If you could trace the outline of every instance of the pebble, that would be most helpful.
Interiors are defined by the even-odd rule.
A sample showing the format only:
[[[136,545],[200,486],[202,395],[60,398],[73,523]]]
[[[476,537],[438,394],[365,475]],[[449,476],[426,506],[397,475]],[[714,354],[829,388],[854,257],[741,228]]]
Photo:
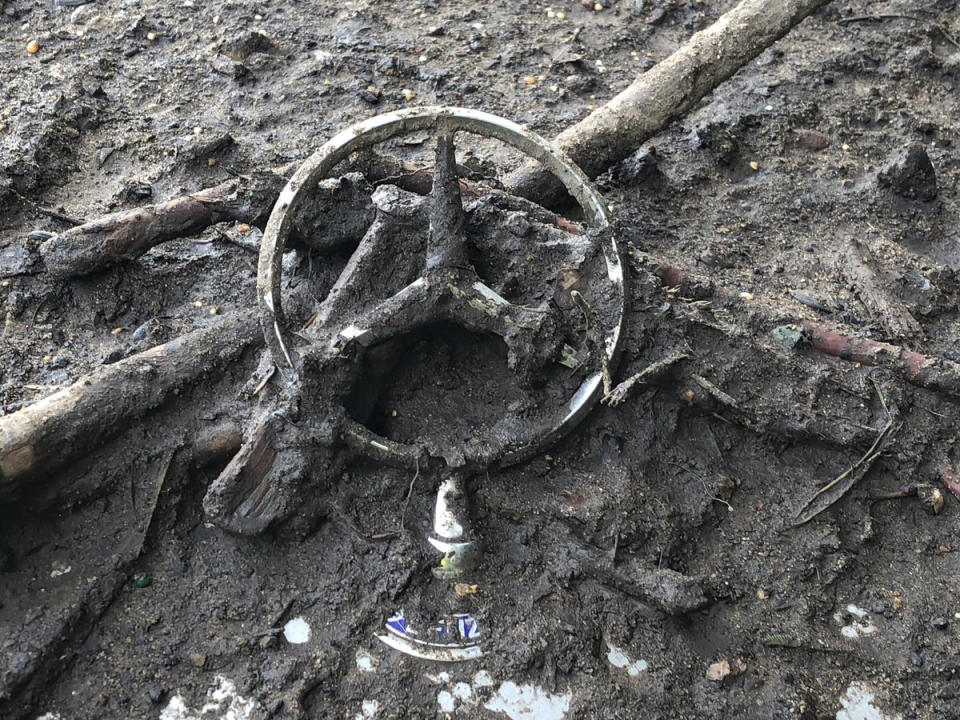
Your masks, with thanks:
[[[806,129],[794,129],[794,133],[800,145],[810,150],[817,151],[827,148],[830,144],[829,137],[823,133],[816,130]]]
[[[189,658],[191,663],[198,668],[202,669],[206,664],[207,660],[207,656],[202,653],[192,653]]]
[[[360,98],[364,101],[370,104],[376,104],[380,101],[381,91],[376,87],[371,85],[359,93]]]
[[[737,658],[731,663],[725,659],[711,664],[706,671],[706,678],[711,681],[715,682],[719,682],[731,675],[739,675],[746,671],[746,665],[743,660]]]
[[[403,89],[402,94],[406,102],[410,102],[414,100],[416,96],[416,94],[413,90],[409,89]]]
[[[771,335],[774,341],[788,349],[794,349],[802,339],[802,334],[796,326],[792,325],[783,325],[775,328],[771,331]]]
[[[938,190],[935,169],[922,144],[913,143],[891,155],[878,175],[878,181],[881,186],[890,188],[895,194],[910,200],[930,201],[936,198]]]
[[[944,495],[940,489],[929,484],[924,483],[917,486],[917,496],[926,512],[933,515],[937,514],[943,509],[945,502]]]
[[[27,53],[32,55],[37,53],[39,49],[39,44],[36,40],[32,40],[27,43],[26,49]]]
[[[70,16],[70,24],[79,25],[85,24],[93,18],[96,12],[96,9],[94,5],[86,4],[80,6],[73,10]]]
[[[934,628],[941,630],[947,629],[949,623],[946,617],[939,616],[939,617],[933,619],[931,622]]]

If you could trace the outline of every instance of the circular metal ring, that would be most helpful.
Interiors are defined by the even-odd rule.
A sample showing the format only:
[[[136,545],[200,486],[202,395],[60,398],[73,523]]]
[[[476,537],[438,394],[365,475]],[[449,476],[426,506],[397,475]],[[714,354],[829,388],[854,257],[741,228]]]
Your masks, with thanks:
[[[540,136],[511,121],[477,110],[453,107],[420,107],[382,114],[358,123],[337,134],[302,164],[281,192],[269,218],[261,245],[258,267],[257,298],[264,338],[276,365],[285,373],[295,372],[294,364],[284,341],[281,293],[282,258],[294,218],[309,194],[337,165],[355,152],[399,136],[426,130],[463,131],[499,140],[539,162],[558,179],[581,207],[587,220],[598,228],[608,228],[611,223],[603,199],[583,172],[558,148]],[[502,467],[523,460],[574,427],[598,401],[603,388],[601,372],[588,376],[574,394],[562,419],[540,438],[535,447],[528,445],[505,454],[499,463]],[[603,364],[611,366],[619,350],[625,318],[626,291],[624,270],[616,237],[611,233],[608,246],[603,247],[609,281],[618,288],[622,298],[618,320],[605,337]]]

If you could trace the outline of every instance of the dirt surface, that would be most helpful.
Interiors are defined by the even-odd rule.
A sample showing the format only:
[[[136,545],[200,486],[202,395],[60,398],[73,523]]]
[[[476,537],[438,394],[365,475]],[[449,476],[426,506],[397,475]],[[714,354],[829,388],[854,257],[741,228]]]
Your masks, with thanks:
[[[437,477],[356,459],[335,477],[313,478],[290,520],[254,537],[237,537],[207,522],[202,498],[236,446],[212,441],[246,432],[256,404],[243,394],[262,357],[254,347],[238,362],[211,368],[202,380],[56,476],[39,478],[21,501],[0,508],[0,718],[510,717],[515,718],[951,718],[959,716],[960,504],[940,483],[956,465],[957,398],[906,384],[900,373],[820,355],[787,327],[811,321],[958,362],[960,18],[955,0],[836,1],[806,21],[634,156],[597,180],[627,240],[632,296],[618,381],[676,353],[688,356],[630,391],[621,405],[598,407],[575,432],[525,464],[478,474],[469,484],[484,560],[469,579],[478,589],[457,601],[483,623],[483,659],[445,667],[404,657],[375,638],[395,610],[431,612],[446,597],[429,570],[438,560],[427,545]],[[627,1],[598,11],[567,3],[316,2],[291,6],[106,0],[84,4],[0,2],[0,300],[0,413],[10,414],[99,367],[254,305],[257,229],[228,224],[156,247],[138,260],[79,279],[54,280],[44,272],[36,233],[218,184],[232,176],[304,159],[339,129],[374,114],[417,104],[461,105],[500,114],[549,137],[586,115],[734,3]],[[414,336],[361,415],[370,428],[401,440],[493,424],[520,395],[499,342],[441,326]],[[288,269],[303,294],[320,296],[333,285],[350,252],[298,249]],[[846,495],[804,525],[792,524],[815,492],[851,467],[858,480]],[[515,157],[481,142],[457,156],[479,180],[515,166]],[[392,150],[429,164],[430,144],[413,137]],[[509,289],[509,261],[470,259]],[[665,266],[683,269],[688,278],[678,290],[660,280]],[[880,457],[855,470],[888,424]],[[707,607],[682,613],[676,608],[702,591]],[[384,284],[400,283],[398,265],[383,264]],[[520,282],[517,302],[545,300]],[[294,640],[299,617],[311,628],[306,643]],[[544,297],[551,298],[561,280],[547,272]]]

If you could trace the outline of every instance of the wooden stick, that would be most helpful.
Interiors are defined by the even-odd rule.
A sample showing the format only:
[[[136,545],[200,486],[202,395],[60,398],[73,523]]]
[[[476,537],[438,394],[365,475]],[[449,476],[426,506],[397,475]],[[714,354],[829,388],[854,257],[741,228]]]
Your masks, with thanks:
[[[67,277],[87,274],[120,262],[135,259],[162,242],[197,234],[212,225],[226,221],[242,222],[263,228],[277,197],[287,181],[285,167],[274,171],[260,172],[232,179],[217,186],[165,202],[115,214],[74,227],[45,241],[39,250],[47,269],[54,276]],[[292,235],[296,241],[324,251],[361,237],[375,217],[368,184],[359,173],[351,173],[340,178],[323,181],[295,222]]]
[[[258,318],[254,310],[248,310],[113,364],[101,367],[68,387],[18,411],[0,418],[0,502],[28,490],[29,481],[41,477],[67,461],[86,454],[94,447],[121,430],[128,422],[160,404],[175,391],[185,387],[218,365],[236,358],[247,348],[262,341]]]
[[[900,340],[920,335],[922,330],[918,322],[902,304],[890,295],[883,282],[877,275],[870,263],[870,253],[862,243],[852,238],[843,256],[845,260],[841,267],[842,272],[853,286],[858,297],[867,309],[878,321],[890,339]]]
[[[802,321],[801,327],[815,349],[823,353],[863,365],[887,367],[897,372],[909,383],[954,397],[960,397],[960,365],[944,359],[935,358],[895,345],[869,339],[851,337],[822,324],[810,321]]]
[[[256,224],[264,221],[286,181],[283,176],[272,172],[260,172],[244,177],[237,177],[217,186],[165,202],[111,215],[74,227],[45,241],[39,251],[49,272],[56,277],[83,275],[122,261],[136,259],[161,242],[196,234],[212,224],[225,220],[241,221]]]
[[[709,27],[695,34],[669,57],[636,78],[629,87],[584,120],[561,133],[553,140],[591,177],[595,177],[611,166],[632,154],[645,142],[690,110],[706,95],[756,57],[814,11],[827,4],[830,0],[744,0]],[[536,165],[528,164],[511,173],[505,184],[514,192],[546,205],[544,198],[563,198],[560,184]]]

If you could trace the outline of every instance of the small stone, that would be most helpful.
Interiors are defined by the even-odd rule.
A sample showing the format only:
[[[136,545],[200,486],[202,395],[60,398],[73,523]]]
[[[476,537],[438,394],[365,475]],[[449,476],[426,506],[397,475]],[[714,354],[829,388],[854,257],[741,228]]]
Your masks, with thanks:
[[[76,25],[82,25],[92,18],[96,11],[94,4],[84,4],[73,10],[70,16],[70,23]]]
[[[802,338],[802,333],[795,325],[783,325],[775,328],[771,331],[771,335],[774,341],[788,349],[794,349]]]
[[[759,171],[759,163],[756,161],[751,161],[749,164],[750,168],[755,171]]]
[[[149,685],[147,688],[147,693],[148,697],[152,703],[157,704],[161,702],[165,693],[164,689],[163,689],[156,685]]]
[[[129,180],[124,186],[122,193],[125,198],[130,201],[140,201],[152,197],[152,187],[150,183],[138,180]]]
[[[730,664],[726,659],[712,664],[707,668],[706,675],[707,679],[714,682],[719,682],[731,674],[731,668]]]
[[[191,663],[198,668],[203,669],[206,664],[207,660],[207,656],[202,653],[192,653],[189,658]]]
[[[926,483],[917,485],[917,496],[926,512],[933,515],[937,514],[944,508],[945,500],[942,490],[932,485]]]
[[[793,131],[799,144],[803,147],[810,150],[817,151],[827,148],[830,144],[829,137],[823,133],[815,130],[807,129],[797,129]]]
[[[409,89],[403,89],[402,94],[406,102],[410,102],[414,100],[416,96],[416,94],[413,90]]]
[[[949,623],[946,617],[940,616],[934,618],[931,622],[934,628],[941,630],[947,629]]]
[[[271,634],[263,637],[259,640],[258,644],[261,650],[266,650],[271,649],[277,647],[278,643],[278,639],[276,635]]]
[[[524,79],[524,83],[528,85],[535,85],[537,81],[535,77],[533,76],[526,76]]]
[[[593,7],[594,11],[599,12],[603,10],[604,9],[604,5],[602,3],[598,2],[596,3],[595,3]]]
[[[37,53],[39,49],[39,44],[36,40],[32,40],[27,43],[26,50],[28,54],[32,55]]]
[[[556,13],[556,18],[559,20],[564,20],[566,16],[564,11],[560,11]]]
[[[376,104],[380,101],[381,95],[380,89],[371,85],[359,93],[360,98],[364,101],[370,104]]]
[[[459,583],[454,584],[454,590],[459,597],[462,597],[476,594],[478,591],[478,585],[475,584]]]
[[[149,574],[145,573],[141,573],[134,578],[134,582],[137,588],[141,588],[142,589],[148,587],[152,584],[152,578]]]
[[[207,164],[210,168],[211,167],[215,166],[217,162],[216,158],[211,157],[207,159]]]
[[[912,200],[930,201],[936,198],[938,190],[935,169],[923,146],[918,143],[912,143],[889,158],[878,176],[878,182],[883,187],[887,187],[901,197]]]
[[[157,38],[157,34],[154,32],[148,32],[146,35],[146,39],[151,42],[154,42]]]

